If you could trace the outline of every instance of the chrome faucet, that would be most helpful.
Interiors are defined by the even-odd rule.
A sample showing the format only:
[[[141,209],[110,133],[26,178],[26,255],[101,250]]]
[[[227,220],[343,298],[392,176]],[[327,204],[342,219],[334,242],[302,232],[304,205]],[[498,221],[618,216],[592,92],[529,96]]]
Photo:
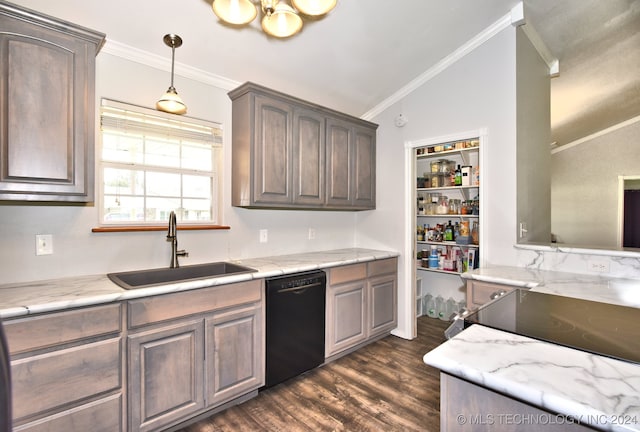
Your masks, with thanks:
[[[177,231],[176,216],[174,211],[170,212],[167,237],[167,241],[170,241],[172,245],[172,252],[171,257],[170,268],[179,268],[178,256],[188,257],[188,253],[184,250],[178,250],[177,237]]]

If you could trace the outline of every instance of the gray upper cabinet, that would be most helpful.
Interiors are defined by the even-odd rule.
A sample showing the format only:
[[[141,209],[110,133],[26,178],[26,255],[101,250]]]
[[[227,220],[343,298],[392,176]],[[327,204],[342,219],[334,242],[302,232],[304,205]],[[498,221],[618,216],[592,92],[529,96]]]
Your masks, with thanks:
[[[337,208],[342,207],[357,209],[375,209],[375,130],[350,123],[339,119],[329,118],[327,122],[327,139],[326,143],[327,155],[327,204]]]
[[[95,57],[105,38],[104,34],[90,30],[6,3],[0,3],[0,77],[0,200],[92,202],[94,195],[94,118]]]
[[[246,83],[228,94],[233,101],[232,202],[234,206],[254,208],[279,208],[333,210],[365,210],[375,208],[375,142],[377,125],[250,83]]]

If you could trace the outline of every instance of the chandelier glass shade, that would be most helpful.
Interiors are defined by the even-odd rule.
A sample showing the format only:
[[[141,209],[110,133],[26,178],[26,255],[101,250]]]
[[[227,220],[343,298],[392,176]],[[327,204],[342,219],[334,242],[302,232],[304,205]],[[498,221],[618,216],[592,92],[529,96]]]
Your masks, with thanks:
[[[302,29],[303,23],[301,15],[312,17],[319,17],[329,12],[336,6],[337,0],[292,0],[293,7],[283,0],[260,0],[260,7],[263,15],[261,21],[263,31],[269,35],[279,38],[285,38],[295,35]],[[255,0],[213,0],[212,5],[213,10],[217,17],[228,24],[239,25],[245,25],[254,20],[258,12]]]
[[[168,34],[164,36],[163,40],[166,45],[172,48],[171,73],[171,82],[168,89],[156,103],[156,108],[161,111],[176,114],[184,114],[187,112],[187,108],[178,94],[174,86],[174,70],[175,48],[182,46],[182,40],[179,35],[172,34]]]

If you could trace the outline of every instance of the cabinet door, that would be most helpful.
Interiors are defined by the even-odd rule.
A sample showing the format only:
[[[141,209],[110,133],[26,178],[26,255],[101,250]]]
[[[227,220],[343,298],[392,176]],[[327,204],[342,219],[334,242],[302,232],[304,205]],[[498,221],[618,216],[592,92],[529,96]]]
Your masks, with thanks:
[[[326,139],[327,192],[326,203],[331,206],[349,206],[352,201],[352,197],[351,176],[353,136],[351,132],[351,127],[348,123],[332,118],[327,118],[326,123],[327,136]]]
[[[204,371],[203,348],[204,340],[202,320],[194,320],[129,336],[128,360],[129,364],[129,431],[160,430],[162,427],[204,408],[204,396],[203,385]]]
[[[208,406],[218,405],[223,402],[257,389],[264,384],[264,344],[262,334],[261,306],[257,304],[217,313],[206,321],[206,389]]]
[[[327,307],[327,319],[325,357],[328,357],[336,353],[349,348],[365,340],[368,336],[366,306],[366,280],[359,281],[337,286],[330,286]]]
[[[370,307],[369,305],[370,317],[369,326],[370,332],[370,336],[390,331],[397,326],[397,279],[395,275],[388,275],[369,279],[368,283],[369,289],[369,295]]]
[[[291,203],[293,195],[291,177],[291,156],[292,122],[293,108],[288,104],[278,100],[255,95],[255,119],[253,164],[254,176],[253,182],[254,202],[261,204],[274,204]]]
[[[350,207],[356,209],[375,209],[375,141],[375,130],[362,127],[337,119],[327,118],[327,138],[326,142],[327,172],[327,205],[335,207]]]
[[[293,202],[297,204],[305,204],[322,206],[324,202],[325,180],[325,123],[324,116],[310,110],[296,109],[294,113],[293,134],[293,191],[294,195]]]
[[[358,208],[362,208],[375,209],[375,191],[376,181],[375,177],[376,169],[376,150],[375,152],[376,139],[375,130],[368,129],[359,127],[355,127],[354,132],[355,140],[353,162],[352,184],[353,190],[352,194],[353,200],[353,205]]]
[[[47,23],[47,28],[37,24],[30,12],[27,19],[20,19],[20,11],[8,13],[0,8],[0,62],[3,66],[0,70],[0,132],[0,199],[20,200],[89,202],[93,200],[94,121],[93,114],[94,107],[95,55],[98,42],[101,38],[86,31],[82,38],[66,32],[70,24]],[[9,16],[15,13],[19,18]]]

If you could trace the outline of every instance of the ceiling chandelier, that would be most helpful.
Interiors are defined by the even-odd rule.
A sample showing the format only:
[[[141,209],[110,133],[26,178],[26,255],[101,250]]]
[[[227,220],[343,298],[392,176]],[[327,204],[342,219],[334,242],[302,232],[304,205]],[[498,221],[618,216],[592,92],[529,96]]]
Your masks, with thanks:
[[[336,6],[337,0],[291,0],[291,6],[283,0],[260,0],[260,4],[263,15],[261,22],[262,28],[265,33],[278,38],[286,38],[294,35],[302,29],[303,22],[300,15],[312,18],[316,18],[325,15]],[[229,24],[241,26],[250,23],[257,15],[258,9],[256,4],[257,0],[213,0],[212,7],[215,14],[223,21]]]

